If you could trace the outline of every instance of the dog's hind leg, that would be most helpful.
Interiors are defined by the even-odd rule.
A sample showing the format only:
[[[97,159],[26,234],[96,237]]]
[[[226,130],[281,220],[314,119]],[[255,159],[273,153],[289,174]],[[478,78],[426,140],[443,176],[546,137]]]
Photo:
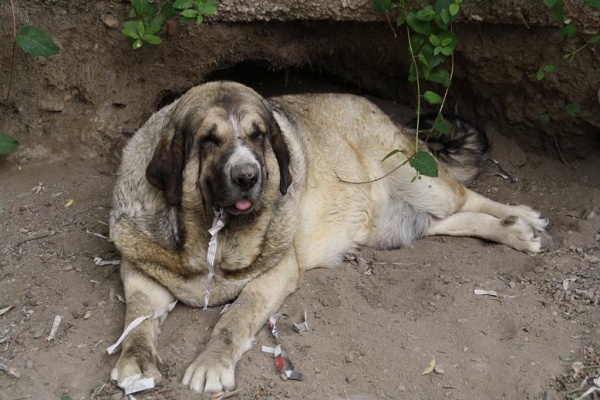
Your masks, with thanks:
[[[161,325],[169,312],[165,312],[160,318],[154,318],[155,312],[163,310],[175,300],[174,296],[164,287],[139,271],[127,260],[123,259],[120,269],[124,288],[126,303],[126,312],[125,323],[126,327],[137,318],[143,316],[151,316],[129,332],[123,341],[121,355],[111,373],[111,379],[121,384],[125,378],[141,374],[148,378],[153,377],[155,381],[161,379],[161,374],[155,365],[161,360],[156,350],[156,341]]]
[[[496,217],[488,214],[477,212],[460,212],[440,220],[434,220],[428,228],[427,235],[472,236],[504,244],[521,251],[536,253],[542,251],[542,239],[547,239],[540,234],[542,234],[542,230],[534,228],[522,219],[516,216],[512,216],[502,219]]]

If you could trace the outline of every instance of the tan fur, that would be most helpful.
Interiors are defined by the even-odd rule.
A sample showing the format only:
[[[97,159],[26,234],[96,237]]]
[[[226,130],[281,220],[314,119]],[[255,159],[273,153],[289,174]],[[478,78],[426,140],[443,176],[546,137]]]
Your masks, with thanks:
[[[382,158],[394,148],[414,153],[414,140],[374,105],[361,97],[335,94],[287,96],[265,100],[249,88],[228,81],[197,86],[177,102],[159,111],[140,129],[125,148],[115,190],[111,221],[111,236],[123,257],[122,274],[127,302],[126,322],[161,309],[175,298],[195,307],[203,304],[206,280],[206,255],[217,190],[211,182],[233,143],[247,143],[260,158],[262,182],[251,214],[230,216],[219,236],[210,306],[235,301],[217,324],[209,342],[183,376],[183,383],[200,392],[234,388],[234,368],[255,334],[288,295],[299,286],[305,270],[338,265],[345,253],[360,247],[399,248],[424,235],[476,236],[503,243],[522,251],[535,252],[541,251],[539,235],[548,223],[536,212],[525,206],[513,207],[493,202],[465,188],[450,171],[442,168],[438,178],[426,178],[410,183],[415,173],[407,164],[384,179],[365,184],[349,183],[376,180],[407,159],[400,153],[382,163]],[[155,345],[160,322],[147,319],[125,339],[121,356],[111,375],[118,382],[137,373],[159,378]],[[222,139],[218,146],[203,144],[210,129]],[[179,161],[184,159],[180,175],[172,174]],[[265,139],[252,134],[258,128],[265,131]]]

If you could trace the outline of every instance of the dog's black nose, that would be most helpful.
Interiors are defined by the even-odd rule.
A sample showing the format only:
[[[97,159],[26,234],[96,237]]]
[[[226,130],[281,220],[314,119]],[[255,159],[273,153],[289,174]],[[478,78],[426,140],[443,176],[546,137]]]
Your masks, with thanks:
[[[259,175],[259,170],[256,164],[250,163],[246,163],[233,166],[231,170],[231,178],[234,184],[244,190],[247,190],[251,188],[257,183]]]

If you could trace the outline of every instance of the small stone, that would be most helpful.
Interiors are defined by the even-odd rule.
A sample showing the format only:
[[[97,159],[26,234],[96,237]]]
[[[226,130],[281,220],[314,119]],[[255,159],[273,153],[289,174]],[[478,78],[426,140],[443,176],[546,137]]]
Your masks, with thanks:
[[[596,234],[595,236],[595,240],[598,241],[600,241],[600,234]]]
[[[540,266],[539,266],[535,268],[534,271],[537,274],[542,274],[544,272],[544,268]]]
[[[34,292],[30,290],[31,291],[27,291],[25,295],[27,298],[32,299],[35,295],[35,293]]]
[[[380,303],[377,303],[377,307],[380,308],[383,306],[382,303],[378,302]]]
[[[499,191],[498,187],[492,187],[491,190],[493,193],[497,193]]]
[[[119,400],[123,399],[123,393],[119,392],[117,392],[112,395],[111,394],[110,400]]]
[[[450,276],[442,276],[441,278],[443,283],[446,284],[450,284],[452,281]]]
[[[509,287],[513,289],[515,289],[517,285],[516,284],[515,282],[511,281],[509,283]]]
[[[355,356],[354,352],[352,352],[347,355],[346,354],[345,360],[347,363],[351,363],[355,360]]]
[[[112,29],[118,29],[119,27],[119,22],[116,18],[111,15],[104,15],[102,18],[102,20],[106,26]]]
[[[104,307],[106,305],[106,301],[102,300],[97,303],[98,305],[98,307]]]
[[[39,108],[44,111],[51,112],[55,112],[59,113],[63,111],[64,109],[64,104],[61,99],[44,99],[39,102]]]
[[[576,250],[576,252],[580,254],[583,253],[583,248],[579,247],[577,247]]]
[[[556,392],[553,390],[549,390],[544,393],[543,400],[556,400]]]
[[[468,322],[468,320],[466,319],[458,319],[457,322],[461,324],[464,324]]]
[[[43,327],[39,327],[34,333],[33,338],[36,339],[41,337],[44,333],[44,329]]]
[[[282,373],[279,375],[281,380],[286,381],[288,380],[288,378],[286,374]]]
[[[85,313],[83,309],[74,309],[76,310],[72,310],[71,313],[75,320],[76,319],[80,319],[84,317]]]
[[[397,387],[397,391],[400,392],[405,392],[407,390],[406,386],[402,385],[401,385]]]
[[[347,383],[351,383],[356,380],[357,377],[356,374],[351,373],[346,375],[345,379]]]
[[[26,365],[26,369],[33,369],[33,362],[31,360],[27,360]]]
[[[434,372],[438,374],[443,375],[445,372],[444,367],[439,364],[437,364],[434,368]]]
[[[83,316],[83,319],[86,320],[90,318],[91,316],[91,311],[87,311]]]

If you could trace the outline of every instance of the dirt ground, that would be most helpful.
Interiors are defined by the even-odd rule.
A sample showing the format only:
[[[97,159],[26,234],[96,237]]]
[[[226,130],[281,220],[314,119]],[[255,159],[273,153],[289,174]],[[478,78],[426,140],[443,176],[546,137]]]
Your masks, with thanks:
[[[523,254],[504,246],[469,238],[428,237],[407,249],[384,252],[362,251],[337,269],[310,271],[300,289],[286,300],[280,311],[290,316],[279,321],[281,339],[297,370],[305,374],[302,382],[280,380],[271,356],[261,352],[261,345],[274,345],[267,326],[258,333],[253,348],[244,355],[236,370],[237,398],[350,399],[552,399],[553,390],[561,400],[596,368],[575,371],[581,361],[586,367],[600,364],[599,300],[600,296],[600,157],[590,157],[565,165],[555,157],[527,153],[491,125],[485,127],[493,142],[493,157],[519,179],[515,184],[495,175],[497,167],[490,163],[474,185],[476,191],[500,202],[531,205],[550,217],[554,250],[538,255]],[[6,365],[14,376],[0,371],[0,400],[33,399],[59,399],[65,394],[74,399],[122,399],[122,392],[110,383],[109,373],[117,358],[104,351],[122,333],[125,308],[118,266],[95,266],[93,258],[119,259],[113,245],[98,235],[108,235],[107,222],[117,155],[82,160],[79,156],[51,162],[0,160],[0,311],[0,364]],[[206,311],[178,305],[165,325],[158,343],[165,379],[155,391],[134,396],[138,399],[201,399],[179,383],[187,366],[202,349],[219,316],[219,308]],[[378,103],[398,120],[405,120],[411,111],[380,99]],[[299,334],[293,331],[292,322],[299,322],[307,309],[309,331]],[[46,340],[56,315],[63,317],[54,340]],[[495,290],[499,297],[474,295],[474,289]],[[421,375],[434,357],[437,363],[437,372]],[[303,90],[303,82],[296,82],[294,91]],[[307,85],[304,90],[330,90]]]

